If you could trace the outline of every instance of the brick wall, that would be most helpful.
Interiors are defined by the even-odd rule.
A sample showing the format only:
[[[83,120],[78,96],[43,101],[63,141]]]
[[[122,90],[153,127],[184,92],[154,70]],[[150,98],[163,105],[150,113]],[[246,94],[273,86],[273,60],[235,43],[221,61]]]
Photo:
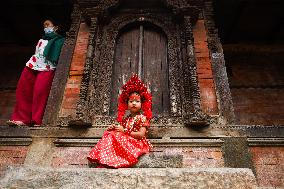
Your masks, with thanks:
[[[234,104],[235,113],[236,117],[236,122],[240,124],[246,124],[267,125],[284,125],[284,89],[254,88],[250,88],[234,89],[234,87],[231,91]]]
[[[211,63],[210,57],[207,40],[207,35],[204,23],[204,20],[198,20],[196,24],[194,25],[193,30],[194,43],[195,53],[197,64],[197,72],[200,90],[201,98],[201,103],[203,111],[211,115],[218,114],[218,108],[216,94],[215,86],[213,78]]]
[[[157,147],[154,151],[165,151],[163,152],[167,154],[178,155],[182,155],[183,159],[183,167],[189,167],[187,168],[196,167],[200,167],[207,168],[205,167],[211,168],[224,167],[224,161],[221,148],[217,147],[183,147],[177,148],[173,147],[165,148],[161,148]]]
[[[259,49],[253,50],[257,47],[250,47],[249,44],[247,48],[252,48],[252,50],[248,52],[239,52],[235,49],[225,49],[225,55],[227,68],[229,75],[229,79],[230,85],[237,123],[241,124],[278,125],[284,125],[284,79],[283,53],[275,53],[271,52],[270,48],[258,47]],[[242,48],[242,46],[238,46],[235,48]]]
[[[86,157],[91,150],[91,148],[89,147],[58,147],[54,149],[54,152],[52,160],[52,167],[88,167],[88,161]]]
[[[0,170],[6,167],[6,166],[15,165],[20,165],[24,163],[26,155],[27,155],[28,147],[26,146],[0,146]]]
[[[70,70],[67,82],[65,89],[64,96],[61,106],[60,115],[61,117],[65,117],[69,115],[74,115],[75,113],[76,104],[79,98],[81,79],[82,81],[82,76],[84,69],[86,57],[88,43],[89,35],[89,27],[85,24],[87,23],[81,23],[75,47],[74,53],[72,59]]]
[[[256,170],[258,185],[262,187],[284,187],[284,147],[251,147],[250,150],[252,154],[253,160],[254,165]]]

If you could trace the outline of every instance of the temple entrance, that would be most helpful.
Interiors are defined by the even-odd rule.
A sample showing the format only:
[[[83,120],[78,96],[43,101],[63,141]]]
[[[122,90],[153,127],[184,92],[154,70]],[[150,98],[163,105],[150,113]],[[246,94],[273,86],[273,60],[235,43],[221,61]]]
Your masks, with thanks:
[[[161,29],[153,25],[145,23],[138,24],[132,24],[127,26],[121,30],[119,36],[117,37],[115,51],[112,80],[111,92],[110,115],[115,116],[117,111],[117,98],[120,92],[121,86],[125,84],[130,77],[132,73],[136,73],[149,88],[153,96],[153,116],[166,115],[169,113],[169,95],[167,49],[167,38]]]
[[[125,3],[120,6],[115,8],[111,14],[107,14],[101,17],[91,19],[90,28],[94,31],[90,36],[90,47],[87,56],[84,73],[81,84],[80,98],[76,106],[76,115],[70,121],[67,119],[69,125],[76,124],[87,125],[91,125],[98,128],[114,122],[117,111],[117,99],[119,95],[120,89],[129,79],[132,74],[136,73],[147,86],[152,94],[153,98],[153,119],[151,119],[151,124],[160,127],[168,126],[173,127],[188,125],[197,123],[200,124],[205,122],[205,115],[202,114],[200,107],[200,95],[198,87],[194,54],[190,28],[193,17],[185,16],[183,22],[176,22],[177,17],[171,12],[171,7],[166,4],[161,7],[149,7],[152,14],[147,14],[143,12],[136,14],[137,8],[133,7],[129,8]]]

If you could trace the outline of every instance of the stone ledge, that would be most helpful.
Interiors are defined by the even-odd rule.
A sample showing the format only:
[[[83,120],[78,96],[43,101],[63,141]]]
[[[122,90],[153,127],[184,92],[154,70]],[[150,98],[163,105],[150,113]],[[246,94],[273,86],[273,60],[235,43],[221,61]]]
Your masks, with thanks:
[[[29,146],[32,142],[32,138],[28,137],[24,138],[6,138],[2,137],[4,138],[0,138],[0,146]]]
[[[255,177],[250,169],[240,168],[175,168],[150,168],[146,169],[140,168],[108,169],[103,168],[101,169],[80,168],[74,169],[62,169],[26,167],[8,167],[5,171],[3,176],[0,180],[0,185],[3,189],[12,188],[66,188],[70,189],[85,188],[91,188],[112,189],[121,188],[126,189],[135,188],[152,188],[150,189],[161,188],[167,189],[169,188],[190,189],[197,188],[201,189],[206,188],[223,189],[256,189],[257,187]]]
[[[169,138],[155,139],[149,138],[149,140],[154,146],[165,147],[221,147],[223,143],[224,142],[220,139],[216,138],[198,139],[173,139]],[[54,140],[54,144],[58,147],[92,147],[102,138],[96,139],[90,139],[78,138],[80,139],[74,138],[58,138]]]
[[[249,138],[247,139],[249,146],[284,146],[284,137],[280,138],[269,138],[260,137],[256,138]]]
[[[100,138],[103,134],[107,127],[107,125],[98,127],[94,126],[95,127],[57,127],[59,126],[53,127],[54,126],[46,127],[21,127],[1,126],[0,124],[0,137],[61,137],[63,136],[67,138]],[[239,136],[237,132],[223,128],[207,127],[203,129],[195,129],[188,127],[179,127],[174,125],[171,127],[155,126],[151,127],[148,134],[148,138],[163,138],[167,137],[178,138],[204,138],[211,137],[215,138],[222,137]]]
[[[247,125],[211,125],[211,126],[202,128],[186,127],[165,127],[161,126],[157,127],[155,126],[151,127],[149,133],[148,138],[201,138],[213,138],[236,137],[259,137],[282,138],[284,135],[284,126],[280,125],[279,126]],[[15,127],[0,125],[0,137],[11,137],[15,138],[18,137],[51,137],[55,138],[64,136],[66,138],[100,138],[105,130],[107,126],[103,127],[75,127],[77,128],[69,127],[60,127],[56,126],[42,127]]]

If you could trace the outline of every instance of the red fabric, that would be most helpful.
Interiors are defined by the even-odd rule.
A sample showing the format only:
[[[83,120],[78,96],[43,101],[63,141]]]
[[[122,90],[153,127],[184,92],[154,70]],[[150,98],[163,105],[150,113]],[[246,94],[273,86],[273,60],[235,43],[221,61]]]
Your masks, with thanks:
[[[28,125],[31,124],[35,124],[39,125],[42,123],[42,119],[44,114],[45,108],[50,90],[55,71],[51,70],[52,71],[36,71],[29,68],[25,67],[18,82],[16,93],[16,104],[11,119],[17,121],[21,121]]]
[[[97,144],[91,151],[87,157],[89,161],[116,168],[126,167],[130,167],[134,165],[138,162],[138,157],[143,154],[147,153],[151,150],[152,146],[148,140],[144,137],[141,139],[136,139],[122,132],[117,132],[112,130],[110,131],[105,131],[101,140]],[[139,131],[140,127],[149,127],[149,123],[144,115],[138,115],[133,118],[129,117],[125,118],[122,123],[122,126],[130,131],[135,131],[133,132]]]

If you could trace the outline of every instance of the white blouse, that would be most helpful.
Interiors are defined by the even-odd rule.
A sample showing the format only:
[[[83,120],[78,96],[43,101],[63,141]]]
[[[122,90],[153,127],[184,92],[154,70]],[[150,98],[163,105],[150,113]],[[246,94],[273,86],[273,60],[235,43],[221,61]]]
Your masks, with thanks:
[[[35,53],[29,60],[26,64],[26,66],[34,70],[41,71],[46,71],[55,70],[56,66],[51,61],[47,60],[43,54],[45,48],[48,42],[48,40],[46,40],[40,39],[37,44],[36,48]]]

